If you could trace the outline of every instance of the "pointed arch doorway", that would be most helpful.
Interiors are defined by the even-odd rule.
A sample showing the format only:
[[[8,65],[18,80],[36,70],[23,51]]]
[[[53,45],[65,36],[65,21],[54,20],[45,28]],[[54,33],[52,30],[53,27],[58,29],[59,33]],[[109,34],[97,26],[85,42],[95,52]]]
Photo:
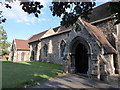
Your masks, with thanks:
[[[80,73],[87,74],[88,68],[88,57],[87,50],[85,46],[83,44],[79,43],[76,48],[75,51],[75,69],[76,73]]]
[[[70,49],[71,57],[71,68],[75,70],[73,72],[75,73],[88,74],[88,73],[90,66],[89,56],[88,53],[90,53],[90,48],[87,42],[87,40],[86,42],[83,38],[79,37],[76,37],[76,38],[72,40]]]

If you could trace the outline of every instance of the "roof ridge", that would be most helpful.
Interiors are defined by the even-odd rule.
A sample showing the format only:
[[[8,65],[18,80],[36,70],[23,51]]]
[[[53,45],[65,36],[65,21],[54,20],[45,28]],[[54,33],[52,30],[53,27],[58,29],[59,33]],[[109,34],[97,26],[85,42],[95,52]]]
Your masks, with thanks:
[[[39,33],[37,33],[29,37],[28,40],[32,37],[36,35],[38,35],[42,33],[47,32],[49,30],[44,30],[46,31],[43,31]]]
[[[15,44],[16,51],[17,50],[29,50],[28,40],[18,39],[14,39],[13,42],[14,40],[13,44]]]
[[[19,39],[15,38],[14,40],[24,40],[27,41],[24,39]]]
[[[97,6],[92,9],[94,9],[98,8],[106,4],[110,3],[110,1],[108,1],[104,3]]]

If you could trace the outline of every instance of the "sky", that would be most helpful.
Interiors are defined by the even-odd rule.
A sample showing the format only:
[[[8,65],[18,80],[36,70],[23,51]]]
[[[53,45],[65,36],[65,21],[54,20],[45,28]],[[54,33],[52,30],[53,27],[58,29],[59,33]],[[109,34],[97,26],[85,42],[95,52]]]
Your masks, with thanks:
[[[12,8],[13,9],[6,9],[6,8],[2,6],[2,8],[0,5],[0,12],[2,9],[3,13],[2,13],[7,19],[5,23],[2,23],[3,28],[6,30],[8,38],[8,42],[12,42],[12,40],[16,38],[18,39],[22,39],[26,40],[30,38],[33,35],[41,32],[47,30],[47,29],[56,27],[60,25],[61,18],[57,17],[53,17],[51,12],[49,8],[49,7],[51,4],[50,0],[37,0],[40,1],[42,5],[43,3],[44,8],[42,9],[41,10],[41,15],[40,13],[39,18],[37,18],[33,15],[29,15],[22,10],[21,6],[19,6],[19,1],[12,3],[11,2]],[[98,0],[96,6],[97,6],[104,3],[109,0]]]

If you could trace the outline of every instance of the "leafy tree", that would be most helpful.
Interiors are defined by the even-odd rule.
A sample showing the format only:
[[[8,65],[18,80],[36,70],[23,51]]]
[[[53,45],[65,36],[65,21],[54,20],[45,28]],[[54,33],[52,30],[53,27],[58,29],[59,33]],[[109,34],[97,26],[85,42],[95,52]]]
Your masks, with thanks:
[[[50,6],[50,8],[54,17],[55,16],[61,17],[62,16],[61,26],[62,25],[67,27],[71,25],[72,25],[76,22],[79,17],[86,19],[89,19],[89,15],[91,14],[91,11],[95,5],[95,2],[52,2],[52,6]],[[67,11],[68,9],[69,11],[70,12]],[[57,0],[59,1],[61,0]]]
[[[58,17],[62,18],[61,25],[68,27],[69,26],[74,24],[78,18],[79,17],[83,18],[84,19],[89,19],[89,15],[91,14],[91,11],[95,5],[95,0],[88,0],[91,2],[70,2],[70,0],[64,0],[67,2],[60,2],[63,0],[57,0],[57,2],[52,2],[52,6],[50,6],[50,10],[52,11],[52,15],[54,16],[58,16]],[[24,0],[27,2],[23,2],[23,0],[18,0],[20,1],[20,5],[22,5],[22,9],[29,14],[33,14],[36,16],[34,17],[39,17],[39,15],[41,12],[41,10],[43,7],[40,2],[29,0]],[[120,1],[118,2],[111,2],[110,7],[112,9],[110,9],[112,13],[117,13],[115,19],[116,17],[117,22],[115,23],[119,23],[120,21],[120,9],[119,11],[120,7],[119,8],[120,4]],[[2,12],[0,12],[0,23],[3,22],[5,22],[6,19],[2,17],[4,16],[1,15]],[[6,8],[11,8],[13,7],[8,5],[10,4],[4,3],[5,7],[6,5]],[[17,0],[4,0],[10,2],[16,1]],[[0,3],[4,4],[3,3],[4,2],[0,2]]]
[[[6,17],[5,19],[2,15],[2,11],[0,11],[0,25],[1,23],[6,21]]]
[[[41,8],[43,8],[43,5],[42,6],[40,2],[37,2],[37,1],[25,0],[25,1],[24,0],[19,0],[20,1],[20,4],[22,6],[22,8],[25,12],[27,12],[28,14],[34,14],[35,15],[35,17],[38,17],[41,12],[40,10],[41,10]],[[5,5],[6,8],[11,9],[13,7],[9,5],[8,3],[6,3],[6,2],[9,2],[9,3],[14,3],[14,1],[16,1],[16,0],[5,0],[4,2],[0,1],[0,3],[2,6]],[[1,23],[6,21],[6,18],[5,18],[2,16],[2,11],[0,11],[0,25]],[[5,2],[5,1],[7,1]]]
[[[74,24],[80,15],[82,18],[88,19],[89,17],[87,16],[91,13],[90,12],[95,5],[95,2],[59,2],[62,0],[58,0],[58,2],[52,2],[52,6],[50,6],[50,10],[52,11],[53,15],[53,16],[57,16],[62,17],[61,25],[68,27],[69,26]],[[21,1],[20,4],[21,6],[22,4],[22,9],[29,14],[33,14],[36,16],[34,17],[39,17],[39,15],[41,12],[41,10],[43,7],[40,2],[27,0],[27,2],[22,2],[22,0],[19,1]],[[8,8],[12,8],[12,6],[9,6],[9,4],[4,3],[7,9]],[[12,2],[15,0],[4,0],[7,1]],[[3,19],[3,23],[5,20],[7,19]],[[70,12],[67,11],[69,8]],[[67,0],[69,1],[71,0]]]
[[[3,28],[4,27],[0,26],[0,52],[1,50],[0,54],[4,55],[8,55],[9,54],[8,47],[10,47],[10,45],[7,41],[7,34]]]

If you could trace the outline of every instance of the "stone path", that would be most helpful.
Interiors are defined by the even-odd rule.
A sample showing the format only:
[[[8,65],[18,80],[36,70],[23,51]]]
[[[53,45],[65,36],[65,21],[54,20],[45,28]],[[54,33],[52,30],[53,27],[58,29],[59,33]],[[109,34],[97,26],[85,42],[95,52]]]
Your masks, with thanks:
[[[120,87],[117,87],[119,86],[115,83],[117,85],[113,85],[106,83],[104,83],[100,81],[95,81],[86,77],[80,75],[74,74],[66,74],[68,75],[61,76],[48,81],[39,85],[32,87],[33,88],[120,88]]]

